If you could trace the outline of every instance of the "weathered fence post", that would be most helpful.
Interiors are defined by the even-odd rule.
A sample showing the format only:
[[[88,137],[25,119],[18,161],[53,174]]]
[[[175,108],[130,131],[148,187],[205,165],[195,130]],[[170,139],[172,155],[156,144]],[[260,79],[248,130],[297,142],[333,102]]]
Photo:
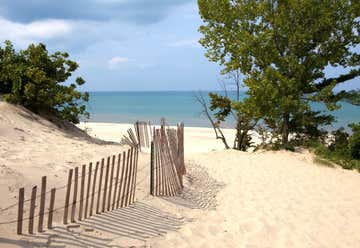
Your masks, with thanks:
[[[101,161],[100,177],[98,190],[97,203],[96,212],[97,214],[100,213],[100,200],[101,196],[102,180],[103,176],[104,162],[104,157]]]
[[[112,196],[111,198],[112,194],[112,190],[113,178],[115,162],[116,157],[117,156],[113,155],[112,160],[111,169],[109,185],[109,191],[108,198],[107,211],[110,211]]]
[[[123,194],[124,188],[124,183],[126,174],[125,173],[125,163],[126,153],[127,152],[123,151],[122,157],[122,161],[121,178],[119,184],[119,190],[118,194],[117,209],[119,206],[122,207],[123,201],[124,196],[123,198],[124,192]]]
[[[56,188],[52,188],[54,189],[51,189],[50,202],[49,210],[48,221],[48,229],[52,229],[52,224],[54,208],[55,198]]]
[[[85,182],[86,166],[87,165],[83,165],[82,167],[81,180],[80,197],[79,212],[78,220],[82,220],[83,213],[84,199],[84,194]]]
[[[92,164],[90,161],[88,172],[89,175],[88,176],[87,190],[86,197],[85,210],[84,219],[86,219],[88,215],[89,200],[90,196],[91,179],[92,173]]]
[[[95,194],[96,182],[97,174],[99,163],[100,162],[96,162],[96,165],[94,175],[93,183],[92,187],[91,202],[90,207],[90,211],[89,215],[92,216],[93,214],[93,209]]]
[[[154,143],[152,140],[151,145],[151,149],[150,154],[151,158],[149,159],[151,159],[150,164],[150,194],[153,195],[154,195]]]
[[[122,194],[121,203],[121,207],[127,206],[126,205],[126,195],[124,194],[127,194],[127,183],[129,179],[129,162],[130,154],[130,150],[128,150],[126,154],[126,168],[124,180],[124,186]]]
[[[19,191],[18,213],[17,228],[17,234],[22,234],[23,218],[24,199],[24,188],[20,188]]]
[[[130,196],[130,204],[133,203],[134,203],[135,199],[136,187],[137,169],[138,152],[138,148],[134,148],[133,163],[133,175],[132,184],[132,188]]]
[[[42,179],[41,187],[40,204],[39,215],[38,232],[43,232],[43,226],[44,212],[45,208],[46,190],[46,176],[43,176]]]
[[[28,230],[29,234],[33,234],[34,218],[35,208],[36,198],[37,186],[34,186],[32,189],[30,204],[29,217],[29,223]]]
[[[75,222],[75,217],[76,207],[77,199],[78,183],[78,167],[76,167],[75,170],[74,188],[73,195],[73,199],[71,213],[71,222]]]
[[[119,152],[118,156],[117,165],[117,170],[115,179],[114,194],[113,199],[112,210],[114,210],[115,209],[116,199],[118,187],[119,174],[120,170],[120,165],[121,155]]]
[[[67,224],[68,216],[68,212],[70,197],[71,187],[72,181],[73,169],[71,169],[69,170],[68,179],[67,188],[65,200],[64,212],[63,221],[64,224]]]
[[[107,158],[106,172],[105,177],[104,190],[103,197],[102,208],[102,212],[105,212],[105,210],[107,194],[108,181],[110,165],[110,157]]]
[[[132,185],[131,183],[133,179],[133,153],[134,149],[132,147],[130,150],[130,157],[129,161],[130,159],[129,170],[129,178],[127,187],[126,198],[126,205],[127,207],[130,203],[131,197],[130,199],[131,193],[130,194],[131,190],[131,185]]]

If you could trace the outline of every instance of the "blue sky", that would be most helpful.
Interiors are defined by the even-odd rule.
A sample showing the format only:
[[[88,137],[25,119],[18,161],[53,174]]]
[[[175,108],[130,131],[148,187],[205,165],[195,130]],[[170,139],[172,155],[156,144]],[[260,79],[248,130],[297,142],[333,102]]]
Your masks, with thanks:
[[[197,30],[202,23],[198,13],[196,0],[78,0],[74,1],[66,0],[59,1],[41,0],[0,0],[0,36],[2,40],[11,39],[17,48],[25,48],[30,42],[44,42],[50,51],[66,51],[70,53],[72,59],[79,62],[80,68],[74,76],[81,75],[87,82],[82,89],[92,91],[164,90],[210,90],[219,89],[218,82],[220,67],[204,58],[204,49],[197,43],[200,36]],[[343,85],[339,88],[358,88],[359,78]],[[329,75],[336,75],[340,70],[328,69]]]

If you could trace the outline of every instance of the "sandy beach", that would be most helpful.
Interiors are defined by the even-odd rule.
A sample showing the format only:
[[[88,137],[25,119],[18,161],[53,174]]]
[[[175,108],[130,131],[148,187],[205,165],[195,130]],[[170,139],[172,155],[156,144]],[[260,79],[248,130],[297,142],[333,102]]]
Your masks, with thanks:
[[[149,151],[144,151],[140,154],[138,174],[139,180],[136,191],[136,203],[129,207],[93,217],[72,228],[67,228],[61,224],[61,212],[55,215],[55,229],[36,235],[16,235],[16,224],[0,225],[0,247],[360,247],[360,174],[355,171],[325,167],[314,163],[312,154],[307,151],[289,152],[281,151],[277,152],[263,151],[248,153],[224,149],[220,140],[215,140],[213,130],[209,128],[199,128],[185,127],[185,158],[187,173],[184,179],[185,188],[183,194],[175,197],[162,198],[149,196]],[[82,123],[78,126],[86,132],[64,130],[34,114],[24,109],[0,102],[0,222],[16,218],[16,207],[9,210],[3,210],[9,205],[16,203],[18,188],[24,186],[29,189],[35,184],[39,184],[42,175],[48,176],[49,187],[66,184],[67,169],[124,151],[129,148],[118,143],[132,124],[100,123]],[[234,130],[226,128],[225,133],[230,143]],[[63,192],[59,192],[58,207],[63,204]]]

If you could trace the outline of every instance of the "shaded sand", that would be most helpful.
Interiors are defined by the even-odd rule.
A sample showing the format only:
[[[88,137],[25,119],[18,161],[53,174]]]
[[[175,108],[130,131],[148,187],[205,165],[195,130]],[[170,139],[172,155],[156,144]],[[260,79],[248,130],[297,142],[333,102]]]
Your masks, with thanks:
[[[16,236],[12,225],[8,229],[0,227],[0,247],[7,247],[360,247],[360,173],[314,165],[312,155],[305,151],[296,153],[284,152],[269,152],[247,153],[230,150],[224,152],[222,142],[215,139],[212,129],[194,128],[185,128],[185,150],[187,174],[184,180],[185,187],[182,195],[170,198],[153,197],[149,195],[149,153],[145,152],[141,154],[138,174],[137,203],[130,207],[95,216],[76,225],[62,226],[57,222],[54,230],[32,236]],[[126,148],[113,144],[101,144],[82,138],[71,138],[56,129],[50,134],[48,125],[34,120],[26,124],[22,118],[6,126],[3,121],[9,118],[0,111],[0,130],[2,134],[12,127],[26,128],[30,134],[25,137],[26,142],[19,137],[15,140],[1,138],[1,165],[0,172],[2,183],[0,187],[3,196],[0,203],[4,205],[13,192],[4,184],[8,183],[15,189],[24,182],[32,183],[40,181],[40,169],[36,172],[38,166],[50,174],[54,174],[44,161],[51,162],[58,171],[65,171],[69,168],[84,162],[87,149],[98,155],[91,158],[105,156],[106,152],[112,153]],[[119,141],[121,137],[132,125],[122,124],[87,123],[79,125],[93,136],[109,141]],[[65,174],[57,172],[59,182],[65,180]],[[17,175],[5,174],[7,170],[16,170]],[[31,154],[38,154],[43,159],[35,159]],[[224,131],[230,136],[235,130]],[[20,110],[14,108],[8,115]],[[12,148],[9,144],[14,144],[17,148]],[[20,118],[17,113],[13,118]],[[20,155],[23,150],[29,151]],[[18,160],[10,160],[9,156]],[[35,140],[37,145],[31,145]]]
[[[38,195],[40,191],[41,177],[47,175],[47,191],[52,187],[62,187],[62,189],[57,191],[55,209],[64,206],[65,185],[67,181],[67,175],[69,168],[73,168],[102,158],[123,151],[129,148],[120,145],[92,138],[82,131],[75,127],[70,125],[64,126],[60,122],[56,125],[23,108],[0,102],[0,218],[0,222],[4,222],[16,219],[17,210],[17,206],[4,210],[4,208],[17,203],[18,191],[20,187],[25,187],[25,200],[30,198],[31,189],[34,185],[38,185]],[[16,233],[16,226],[14,225],[0,225],[0,236],[9,235]],[[24,217],[28,217],[27,212]]]

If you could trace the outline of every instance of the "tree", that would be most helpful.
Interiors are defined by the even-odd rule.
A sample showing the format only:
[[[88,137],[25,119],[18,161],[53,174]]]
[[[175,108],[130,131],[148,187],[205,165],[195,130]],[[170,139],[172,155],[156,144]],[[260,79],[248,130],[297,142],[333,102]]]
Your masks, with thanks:
[[[71,77],[73,72],[80,66],[77,63],[69,59],[68,53],[56,52],[53,54],[49,54],[45,45],[40,43],[39,45],[30,44],[26,50],[16,51],[10,41],[6,41],[4,47],[0,47],[0,93],[4,95],[4,99],[9,102],[21,105],[35,112],[50,114],[55,114],[61,118],[75,123],[79,123],[79,117],[83,115],[87,117],[86,107],[84,103],[88,101],[88,93],[82,93],[76,90],[77,86],[84,84],[85,82],[81,77],[77,77],[74,82],[68,86],[63,84]]]
[[[196,95],[195,96],[196,100],[199,102],[202,107],[202,113],[206,115],[206,116],[210,122],[214,130],[216,137],[216,139],[220,139],[223,143],[225,147],[225,149],[229,149],[230,148],[224,135],[221,129],[219,121],[214,121],[208,107],[205,99],[201,93],[200,93]]]
[[[233,71],[226,74],[224,79],[220,81],[223,89],[223,94],[215,93],[209,93],[210,103],[209,107],[201,94],[196,96],[197,101],[202,105],[203,111],[209,120],[216,134],[216,138],[222,140],[226,149],[229,149],[226,139],[221,130],[221,123],[225,122],[228,117],[232,118],[235,122],[235,129],[236,131],[233,148],[237,150],[246,151],[252,146],[251,137],[248,133],[256,126],[259,119],[255,114],[250,99],[240,100],[240,91],[243,87],[239,71]],[[235,89],[235,96],[231,96],[228,91],[229,86]]]
[[[360,76],[360,55],[355,48],[359,45],[360,19],[360,2],[348,0],[331,0],[327,1],[311,0],[289,0],[285,1],[271,0],[198,0],[200,14],[204,24],[198,30],[204,35],[200,42],[207,50],[206,55],[210,60],[218,63],[224,67],[223,73],[240,70],[244,77],[244,83],[248,88],[248,93],[249,98],[267,126],[272,129],[275,135],[279,135],[283,144],[287,144],[292,127],[292,123],[301,124],[295,119],[305,115],[314,122],[324,118],[311,110],[310,102],[322,102],[331,110],[338,108],[337,102],[345,98],[352,99],[349,92],[344,91],[338,92],[334,91],[335,86]],[[325,71],[326,67],[336,67],[345,68],[346,73],[333,77],[327,77]]]

